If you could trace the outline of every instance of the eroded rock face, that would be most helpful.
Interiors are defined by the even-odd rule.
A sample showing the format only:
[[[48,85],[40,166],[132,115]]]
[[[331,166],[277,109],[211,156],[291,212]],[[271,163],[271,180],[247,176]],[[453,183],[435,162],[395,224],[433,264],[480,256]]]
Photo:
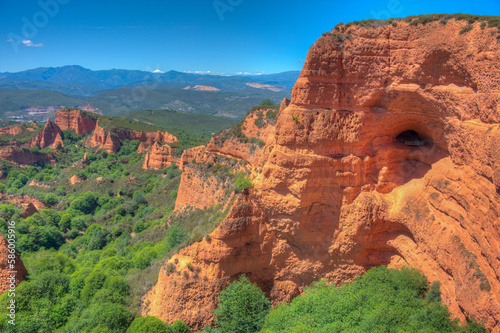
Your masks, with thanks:
[[[38,147],[39,149],[52,148],[56,149],[63,147],[63,143],[61,135],[61,130],[57,124],[48,119],[42,131],[37,135],[32,138],[29,142],[29,147]]]
[[[26,274],[27,276],[27,271],[22,261],[17,253],[10,253],[8,246],[9,244],[7,240],[4,236],[0,235],[0,294],[3,294],[7,290],[12,289],[25,279]],[[12,271],[17,273],[9,273]],[[15,279],[10,279],[13,277]],[[13,266],[11,267],[11,263]]]
[[[154,146],[155,142],[164,143],[172,143],[178,141],[178,138],[171,134],[165,131],[149,132],[138,131],[118,128],[114,128],[110,130],[100,127],[97,121],[93,134],[86,140],[86,146],[103,148],[109,153],[115,153],[121,148],[120,140],[136,140],[141,142],[137,151],[139,153],[146,151]]]
[[[241,125],[237,126],[236,131],[232,128],[214,136],[207,145],[207,151],[218,154],[239,159],[244,159],[249,162],[252,166],[263,166],[267,159],[275,141],[275,125],[278,114],[277,110],[265,108],[251,112],[246,116]],[[238,132],[235,136],[234,132]]]
[[[0,128],[0,134],[8,134],[14,136],[20,134],[22,131],[22,127],[19,125],[10,125],[12,126],[8,126]]]
[[[228,283],[244,273],[265,291],[274,304],[290,300],[312,281],[324,277],[336,283],[349,281],[371,267],[381,265],[396,267],[408,265],[420,269],[431,281],[440,280],[443,301],[455,316],[462,319],[473,315],[494,332],[500,332],[500,197],[499,193],[500,141],[500,45],[488,29],[481,30],[477,22],[469,33],[458,34],[467,22],[451,20],[445,25],[435,22],[414,26],[399,21],[397,27],[364,28],[353,26],[337,33],[350,34],[343,43],[334,36],[324,36],[310,49],[304,68],[293,90],[291,103],[279,113],[274,144],[261,173],[250,191],[240,196],[226,218],[209,237],[182,250],[167,262],[174,270],[162,268],[156,285],[144,298],[143,313],[156,316],[166,321],[182,319],[197,330],[212,322],[218,294]],[[188,262],[199,270],[198,279],[187,269]]]
[[[167,144],[161,145],[155,140],[153,146],[149,149],[145,155],[145,158],[143,166],[144,169],[154,169],[159,170],[170,167],[171,164],[178,164],[179,159],[175,155],[175,150]]]
[[[96,128],[97,119],[91,117],[87,114],[79,110],[75,110],[61,109],[56,112],[55,118],[55,122],[59,127],[62,131],[70,129],[73,129],[77,135],[81,135],[90,133]]]
[[[98,125],[97,123],[93,133],[86,141],[86,146],[94,147],[98,147],[105,150],[109,153],[117,153],[121,146],[119,138],[108,130],[106,130]]]
[[[32,165],[38,163],[44,164],[45,163],[55,164],[54,156],[50,153],[46,153],[32,152],[30,150],[17,147],[5,147],[0,150],[0,158],[17,164],[24,165]]]
[[[204,209],[219,203],[222,204],[226,203],[230,197],[229,188],[231,183],[225,170],[233,172],[235,165],[229,165],[230,160],[228,157],[211,152],[204,146],[199,146],[184,151],[180,163],[182,171],[181,184],[178,191],[175,207],[176,211],[183,210],[187,208],[195,208]],[[216,168],[221,171],[215,171]]]

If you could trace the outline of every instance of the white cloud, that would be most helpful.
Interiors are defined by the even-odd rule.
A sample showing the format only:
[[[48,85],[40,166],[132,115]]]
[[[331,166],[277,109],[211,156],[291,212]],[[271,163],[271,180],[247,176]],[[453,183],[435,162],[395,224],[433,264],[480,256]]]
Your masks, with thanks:
[[[30,40],[23,40],[22,43],[27,47],[42,47],[45,45],[41,43],[35,44]]]
[[[151,72],[153,73],[165,73],[165,72],[158,69],[157,69],[153,71]]]
[[[11,39],[7,39],[6,42],[12,42],[15,40]]]

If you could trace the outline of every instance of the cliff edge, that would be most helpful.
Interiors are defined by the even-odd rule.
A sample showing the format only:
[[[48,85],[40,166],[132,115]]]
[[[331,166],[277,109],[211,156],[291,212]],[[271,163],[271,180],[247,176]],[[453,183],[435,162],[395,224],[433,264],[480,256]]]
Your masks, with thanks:
[[[312,281],[325,278],[338,284],[349,281],[373,266],[386,265],[392,267],[411,266],[421,270],[430,281],[440,280],[443,300],[455,317],[463,319],[473,316],[494,332],[500,332],[500,49],[494,30],[481,24],[452,19],[445,24],[437,21],[414,25],[404,21],[378,27],[340,26],[320,38],[310,49],[300,77],[293,88],[291,103],[279,113],[272,146],[253,188],[239,196],[226,218],[209,237],[182,250],[171,258],[160,271],[157,283],[143,299],[143,315],[153,315],[169,322],[180,318],[197,330],[212,322],[218,294],[227,284],[243,273],[262,288],[275,304],[290,300]],[[191,267],[196,267],[198,275],[188,273]]]

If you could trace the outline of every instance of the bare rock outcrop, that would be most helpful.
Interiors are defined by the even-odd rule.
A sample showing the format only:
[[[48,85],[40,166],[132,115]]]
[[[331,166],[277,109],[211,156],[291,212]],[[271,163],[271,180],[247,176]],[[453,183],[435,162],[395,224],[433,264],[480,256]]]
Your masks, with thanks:
[[[62,131],[70,129],[73,129],[77,135],[81,135],[91,133],[95,129],[97,121],[97,114],[94,118],[90,114],[77,109],[61,109],[56,112],[55,118],[55,122],[59,127]]]
[[[260,175],[254,181],[254,187],[240,196],[226,218],[210,235],[210,239],[195,243],[173,256],[160,271],[157,283],[143,299],[143,315],[153,315],[169,322],[180,318],[197,330],[212,321],[218,293],[231,281],[244,273],[261,287],[275,304],[292,299],[313,281],[323,277],[338,283],[349,281],[373,266],[386,265],[392,267],[411,266],[420,269],[431,281],[440,280],[443,301],[455,316],[462,319],[472,316],[481,321],[493,332],[500,332],[500,124],[500,46],[490,28],[481,29],[478,22],[466,33],[459,33],[469,23],[452,19],[446,25],[439,22],[415,25],[404,22],[373,28],[357,26],[342,27],[320,38],[310,50],[300,77],[293,88],[291,102],[279,115],[271,148]],[[187,267],[196,267],[198,278],[192,275]],[[182,274],[171,274],[172,268]]]
[[[52,148],[57,149],[63,147],[63,143],[61,135],[61,130],[57,124],[48,119],[42,131],[37,135],[32,138],[29,142],[29,147],[38,147],[39,149]]]
[[[154,169],[159,170],[170,167],[171,164],[178,164],[180,159],[175,156],[175,149],[171,148],[168,144],[161,145],[155,140],[153,145],[147,152],[145,156],[143,167],[145,169]]]
[[[121,146],[120,139],[116,135],[109,130],[107,130],[99,126],[97,122],[93,133],[86,141],[86,146],[94,147],[98,147],[105,150],[109,153],[117,153]]]
[[[24,165],[32,165],[38,163],[44,164],[45,163],[55,164],[54,156],[50,153],[31,152],[29,149],[17,147],[5,147],[0,150],[0,158],[17,164]]]
[[[264,108],[249,112],[242,122],[234,127],[220,133],[212,138],[207,146],[207,151],[239,159],[244,159],[249,162],[252,166],[263,166],[266,161],[275,141],[275,128],[278,111],[274,109],[268,109]]]
[[[19,256],[16,252],[12,253],[13,250],[9,249],[9,243],[4,236],[0,235],[0,294],[2,294],[6,291],[10,289],[14,289],[21,282],[22,282],[28,273],[24,265]]]
[[[211,152],[204,146],[199,146],[184,151],[182,156],[180,164],[183,171],[175,205],[175,210],[178,211],[190,208],[195,208],[204,209],[216,204],[225,204],[231,196],[230,190],[231,184],[231,177],[234,171],[238,171],[240,167],[237,163],[236,159],[229,158],[223,155]]]

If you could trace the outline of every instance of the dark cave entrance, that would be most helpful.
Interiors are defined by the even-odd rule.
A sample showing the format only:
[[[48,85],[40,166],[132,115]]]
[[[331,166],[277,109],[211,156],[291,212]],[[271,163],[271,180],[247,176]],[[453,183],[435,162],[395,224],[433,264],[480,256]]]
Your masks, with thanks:
[[[427,143],[428,140],[424,140],[420,134],[413,130],[408,130],[403,132],[396,136],[396,141],[402,143],[407,146],[418,147],[422,146]]]

